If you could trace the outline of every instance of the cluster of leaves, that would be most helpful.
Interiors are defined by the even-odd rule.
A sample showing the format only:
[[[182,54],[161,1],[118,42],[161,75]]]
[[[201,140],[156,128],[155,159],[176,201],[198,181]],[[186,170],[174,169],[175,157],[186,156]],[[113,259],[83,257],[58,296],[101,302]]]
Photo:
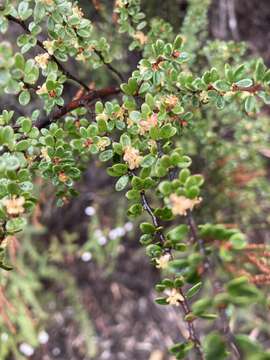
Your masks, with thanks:
[[[256,115],[264,105],[270,104],[270,72],[261,59],[246,63],[232,62],[224,65],[216,57],[217,65],[213,68],[209,54],[221,43],[208,43],[202,52],[211,65],[205,69],[196,69],[196,55],[192,52],[198,49],[196,35],[205,24],[209,1],[200,2],[192,1],[183,28],[186,39],[179,35],[172,36],[173,29],[164,22],[156,20],[151,23],[149,34],[141,31],[147,25],[138,0],[118,0],[116,6],[120,33],[129,33],[133,40],[130,51],[138,47],[144,50],[142,59],[127,81],[112,89],[91,90],[63,67],[61,63],[73,58],[95,68],[110,61],[107,40],[94,38],[93,26],[78,7],[70,1],[43,0],[34,2],[20,1],[16,5],[8,0],[1,11],[1,32],[7,31],[9,21],[16,23],[26,32],[16,39],[21,51],[10,60],[11,46],[3,43],[0,50],[6,53],[0,64],[0,84],[3,91],[19,95],[19,102],[23,107],[30,102],[30,88],[35,90],[34,95],[43,101],[48,118],[43,119],[38,109],[29,116],[20,116],[13,120],[14,113],[4,110],[0,119],[1,172],[0,193],[1,198],[0,227],[3,252],[8,237],[22,230],[26,223],[25,214],[31,211],[35,203],[33,178],[37,175],[50,180],[57,189],[58,205],[64,204],[75,193],[74,184],[80,177],[90,156],[97,156],[101,162],[108,163],[108,175],[118,178],[114,186],[117,191],[124,191],[131,204],[127,212],[132,219],[148,212],[151,222],[141,222],[142,235],[140,241],[145,247],[151,263],[167,272],[170,276],[158,283],[157,288],[163,295],[157,299],[158,304],[180,306],[189,334],[187,341],[173,347],[172,352],[179,360],[194,350],[198,359],[222,359],[233,353],[240,358],[246,339],[234,337],[228,325],[226,331],[210,332],[203,347],[194,321],[199,317],[217,322],[228,321],[226,310],[259,302],[267,306],[267,301],[252,282],[252,276],[232,278],[232,274],[225,272],[226,284],[219,289],[213,287],[211,296],[203,296],[190,306],[190,300],[199,290],[201,295],[207,284],[207,278],[216,285],[220,261],[224,267],[231,265],[249,243],[241,231],[214,224],[203,224],[197,226],[192,214],[196,207],[203,207],[202,189],[203,177],[191,171],[192,160],[189,156],[188,146],[192,140],[187,133],[193,131],[202,142],[208,138],[209,121],[219,114],[238,112],[244,117]],[[82,86],[86,93],[66,104],[63,97],[67,79]],[[90,124],[87,112],[89,102],[115,93],[113,101],[95,101],[95,119]],[[42,51],[41,55],[26,60],[24,54],[37,45]],[[38,38],[44,27],[48,34],[48,40],[41,42]],[[163,35],[158,39],[157,28],[161,23],[164,29]],[[43,82],[41,88],[36,86],[41,78]],[[9,268],[2,258],[2,268]],[[109,69],[116,74],[115,70],[109,63]]]

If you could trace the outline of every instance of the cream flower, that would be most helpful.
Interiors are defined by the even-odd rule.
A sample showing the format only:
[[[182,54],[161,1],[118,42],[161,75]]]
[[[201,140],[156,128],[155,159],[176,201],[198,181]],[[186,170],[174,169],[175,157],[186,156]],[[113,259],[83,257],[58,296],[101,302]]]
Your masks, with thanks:
[[[166,269],[170,260],[170,254],[164,254],[166,255],[162,255],[160,258],[156,259],[155,258],[156,264],[156,268],[162,269]]]
[[[125,109],[122,107],[120,107],[118,111],[114,113],[114,116],[118,119],[122,120],[124,119]]]
[[[202,91],[201,93],[200,91],[199,97],[201,102],[203,103],[207,103],[209,100],[208,92],[206,91]]]
[[[34,58],[36,62],[41,69],[46,69],[46,67],[47,67],[50,56],[48,53],[46,53],[38,55]]]
[[[47,161],[50,161],[51,160],[48,154],[47,148],[43,147],[42,149],[41,147],[41,157]]]
[[[84,54],[83,53],[79,53],[76,57],[76,60],[84,62],[86,62],[86,58]]]
[[[198,204],[202,201],[202,198],[197,198],[191,199],[187,198],[184,196],[179,196],[175,194],[171,194],[170,196],[170,200],[173,214],[175,215],[179,215],[183,216],[187,215],[187,211],[189,210],[193,210],[194,206]]]
[[[107,114],[103,111],[103,112],[96,115],[96,120],[98,121],[99,120],[103,120],[107,121],[109,118]]]
[[[40,89],[36,90],[36,94],[40,95],[47,94],[48,92],[46,85],[46,83],[42,83],[44,84],[40,87],[38,88]]]
[[[72,8],[73,16],[79,17],[77,18],[81,18],[85,15],[84,14],[81,8],[77,6],[75,6]]]
[[[17,197],[13,196],[12,199],[6,199],[4,200],[4,204],[6,208],[7,213],[10,215],[19,215],[25,212],[24,205],[25,201],[24,197]]]
[[[45,48],[51,56],[52,55],[53,55],[54,52],[54,48],[55,40],[49,41],[51,40],[49,40],[43,41],[43,44]]]
[[[124,4],[123,0],[116,0],[115,3],[115,7],[117,8],[121,8],[125,5]]]
[[[109,147],[110,141],[106,138],[102,138],[98,141],[97,146],[101,151],[105,150],[108,145]]]
[[[158,123],[158,115],[155,113],[153,114],[145,120],[141,120],[139,124],[139,132],[142,136],[143,135],[147,132],[153,127],[157,127]]]
[[[172,108],[177,105],[178,101],[178,97],[174,95],[169,95],[165,97],[165,105],[171,108]]]
[[[138,40],[141,45],[142,45],[146,44],[148,39],[146,35],[141,31],[136,32],[133,36],[134,38],[134,39]]]
[[[166,300],[168,304],[172,305],[179,306],[179,302],[185,301],[182,295],[177,291],[178,290],[174,288],[169,290],[168,291],[167,293],[168,295]]]
[[[127,146],[124,150],[124,158],[123,156],[124,161],[128,164],[129,169],[132,170],[139,167],[140,163],[142,159],[142,156],[139,155],[139,150],[136,149],[130,146]]]

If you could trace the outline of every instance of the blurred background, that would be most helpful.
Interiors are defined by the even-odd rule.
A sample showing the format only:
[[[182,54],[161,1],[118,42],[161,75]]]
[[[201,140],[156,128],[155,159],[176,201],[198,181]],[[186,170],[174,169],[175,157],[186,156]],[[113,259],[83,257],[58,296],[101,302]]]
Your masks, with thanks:
[[[97,159],[92,159],[82,179],[76,186],[80,195],[61,208],[57,208],[53,187],[40,179],[36,179],[35,186],[40,200],[25,232],[17,238],[13,237],[10,248],[10,261],[16,268],[8,273],[1,270],[0,283],[0,360],[48,360],[52,359],[71,360],[171,360],[166,348],[186,334],[185,326],[173,308],[164,308],[154,303],[153,285],[160,275],[149,263],[138,241],[139,233],[137,226],[126,217],[127,204],[123,195],[113,191],[115,179],[109,178],[103,165]],[[270,148],[269,143],[269,111],[265,107],[257,118],[253,117],[241,119],[237,113],[223,111],[219,117],[214,113],[206,119],[199,115],[202,132],[189,130],[183,144],[193,159],[193,170],[204,175],[208,181],[204,192],[205,205],[203,213],[197,210],[195,216],[202,221],[215,221],[239,226],[256,243],[266,242],[270,222],[269,203]],[[201,56],[201,70],[208,63],[217,67],[230,61],[230,54],[246,58],[250,56],[261,57],[270,66],[270,0],[213,0],[207,14],[208,21],[198,50]],[[113,17],[113,1],[101,0],[78,1],[87,17],[95,22],[97,29],[107,37],[112,45],[116,66],[128,77],[142,55],[139,51],[127,52],[128,39],[115,34],[115,21]],[[149,19],[159,17],[170,23],[175,32],[179,32],[187,10],[187,2],[183,0],[144,0],[141,7]],[[78,69],[76,63],[70,62],[69,67],[96,88],[114,82],[108,72]],[[268,315],[255,313],[250,320],[250,329],[245,330],[269,346],[269,334],[263,327],[261,319]],[[1,35],[1,46],[12,46],[16,52],[15,39],[21,30],[13,24],[5,36]],[[15,98],[1,94],[0,109],[9,108],[20,114],[21,110]],[[222,50],[217,50],[215,40],[230,41]],[[38,102],[33,102],[25,113],[41,106]],[[66,97],[75,96],[76,89],[69,87]]]

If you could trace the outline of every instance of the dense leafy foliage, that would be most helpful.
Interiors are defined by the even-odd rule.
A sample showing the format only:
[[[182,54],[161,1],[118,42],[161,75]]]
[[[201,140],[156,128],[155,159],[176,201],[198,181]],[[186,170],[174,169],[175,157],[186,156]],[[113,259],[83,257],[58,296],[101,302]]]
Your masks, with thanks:
[[[5,270],[12,269],[5,255],[9,237],[23,230],[27,223],[26,218],[35,206],[37,194],[33,184],[36,177],[43,177],[55,186],[59,207],[76,194],[75,185],[88,165],[89,158],[94,157],[107,164],[107,173],[115,179],[115,191],[124,191],[129,203],[128,214],[131,219],[140,217],[141,242],[152,264],[167,275],[156,286],[158,304],[180,307],[188,332],[187,340],[172,347],[171,352],[179,359],[195,354],[196,359],[248,358],[253,359],[267,359],[270,355],[257,346],[244,334],[234,334],[230,327],[230,316],[236,309],[257,304],[267,308],[268,300],[260,286],[270,281],[270,271],[266,264],[267,249],[252,242],[240,229],[223,223],[223,210],[230,204],[246,201],[256,208],[256,199],[250,189],[255,188],[266,194],[270,188],[263,177],[256,181],[247,189],[240,189],[238,196],[229,195],[231,174],[241,171],[237,159],[242,159],[242,175],[251,176],[255,169],[246,170],[250,162],[261,170],[263,161],[258,152],[268,142],[263,128],[267,126],[264,117],[254,120],[263,107],[270,103],[270,72],[261,59],[242,60],[245,50],[244,44],[213,41],[200,48],[205,36],[209,1],[191,1],[180,34],[175,34],[171,25],[160,19],[149,21],[141,10],[139,0],[117,0],[114,9],[118,32],[129,36],[129,51],[137,51],[142,55],[137,67],[128,78],[110,63],[119,57],[117,48],[111,47],[106,37],[101,36],[77,4],[67,0],[5,1],[0,12],[0,31],[7,34],[10,24],[16,24],[22,29],[17,39],[17,53],[8,41],[0,43],[0,86],[2,93],[17,95],[18,102],[28,115],[21,115],[5,108],[0,117],[0,143],[1,147],[0,168],[0,209],[1,267]],[[111,72],[114,84],[100,89],[91,88],[67,69],[72,59],[78,66],[91,71],[103,67]],[[199,318],[212,323],[206,336],[201,339],[197,326]],[[79,86],[79,93],[72,100],[66,100],[66,88],[69,82]],[[247,211],[243,216],[243,225],[248,228],[253,214]],[[193,172],[192,157],[200,162],[195,169],[200,169],[203,175]],[[209,206],[216,208],[217,219],[210,219]],[[209,186],[213,176],[217,187]],[[193,215],[198,210],[198,226]],[[39,49],[39,54],[34,56],[33,49]],[[94,109],[94,120],[89,114]],[[103,101],[110,96],[111,101]]]

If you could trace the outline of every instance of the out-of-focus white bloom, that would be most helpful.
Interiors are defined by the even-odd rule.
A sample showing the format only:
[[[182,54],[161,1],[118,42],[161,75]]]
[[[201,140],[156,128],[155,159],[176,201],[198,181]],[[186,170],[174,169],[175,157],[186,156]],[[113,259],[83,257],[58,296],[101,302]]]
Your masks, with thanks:
[[[124,226],[125,230],[128,232],[133,230],[133,226],[134,227],[132,222],[127,222]]]
[[[108,235],[111,240],[114,240],[120,237],[123,237],[124,236],[126,232],[125,228],[121,227],[116,227],[118,228],[112,229],[109,233],[109,235]]]
[[[105,236],[101,236],[100,238],[99,236],[97,240],[100,245],[105,245],[107,242],[107,238]]]
[[[81,260],[85,262],[87,262],[91,260],[92,259],[92,255],[91,252],[87,251],[85,252],[81,255]]]
[[[103,236],[103,232],[99,229],[96,229],[94,232],[94,236],[98,238],[99,237]]]
[[[61,352],[60,348],[56,347],[54,348],[53,348],[52,352],[53,356],[58,356]]]
[[[20,352],[26,356],[32,356],[34,353],[34,348],[30,345],[26,343],[21,343],[19,347]]]
[[[93,216],[96,212],[95,208],[91,206],[89,206],[85,208],[85,214],[88,216]]]
[[[4,343],[5,342],[7,341],[9,337],[7,333],[2,333],[1,335],[1,339]]]
[[[44,330],[42,331],[38,334],[38,340],[40,344],[46,344],[48,342],[49,338],[49,334],[45,331]]]

